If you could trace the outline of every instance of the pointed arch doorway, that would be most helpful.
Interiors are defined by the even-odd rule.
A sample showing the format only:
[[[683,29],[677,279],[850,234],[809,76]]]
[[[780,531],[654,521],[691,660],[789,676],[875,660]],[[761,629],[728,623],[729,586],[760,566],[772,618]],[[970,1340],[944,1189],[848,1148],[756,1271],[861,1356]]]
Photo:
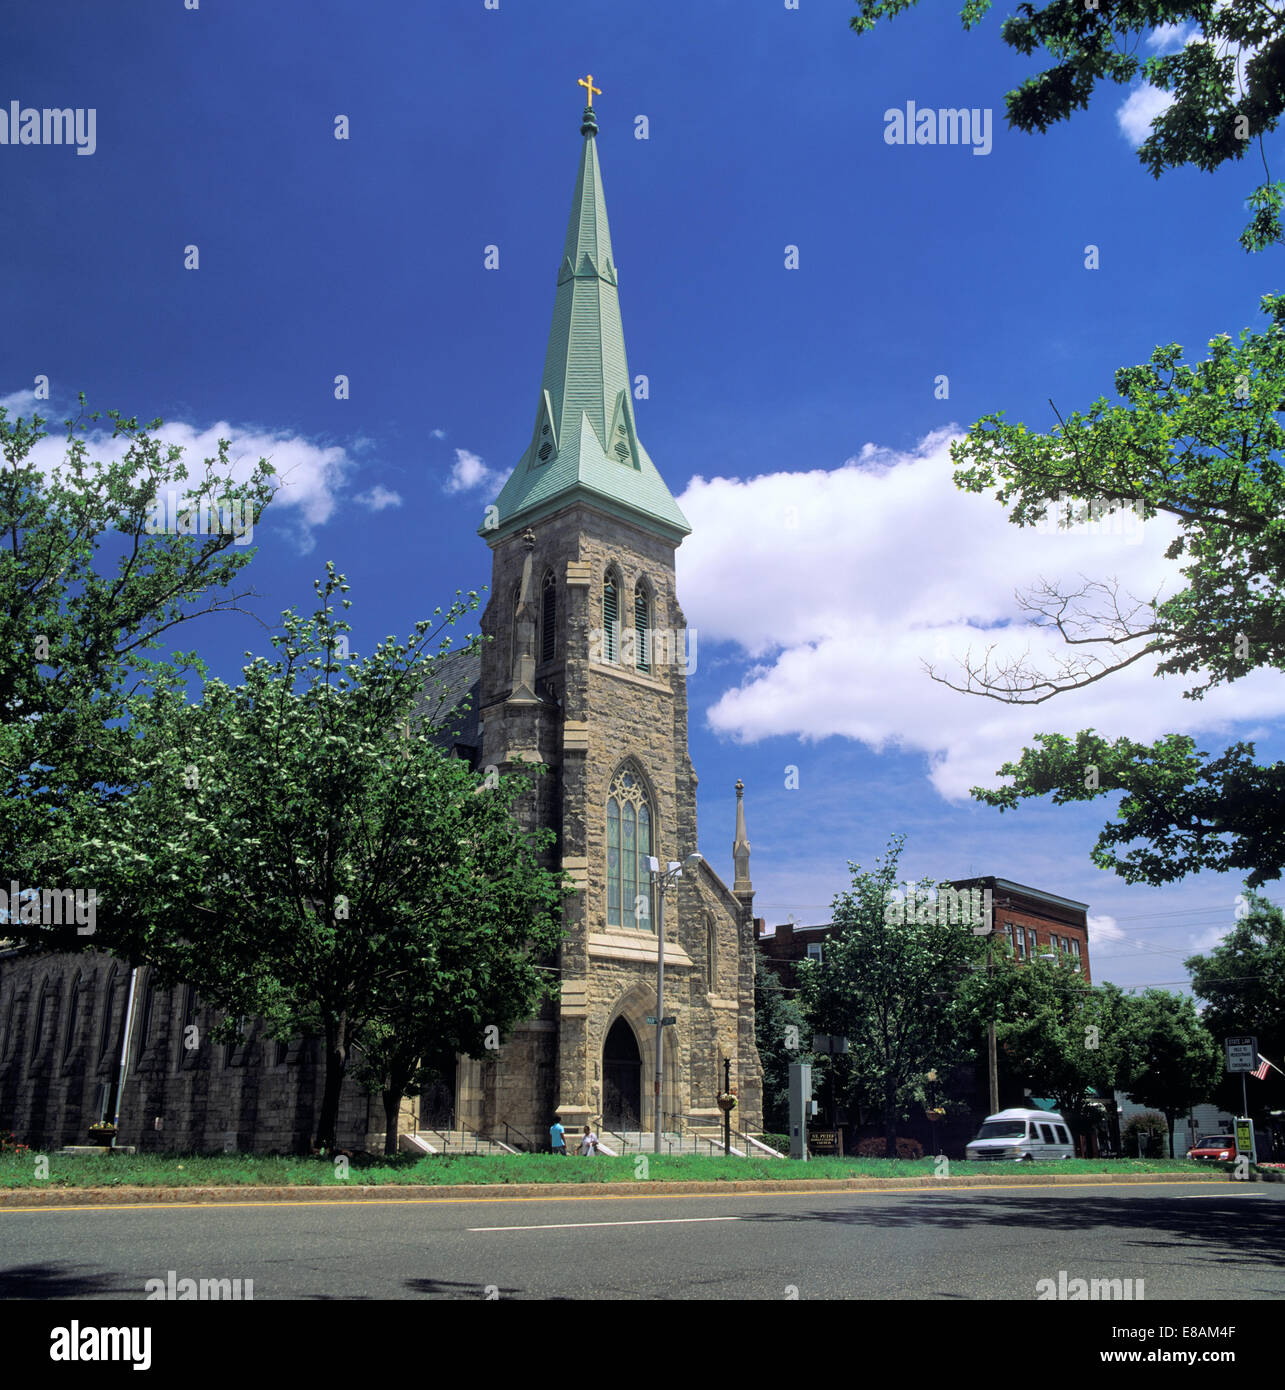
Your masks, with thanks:
[[[624,1017],[618,1017],[608,1032],[603,1048],[603,1106],[602,1123],[605,1128],[618,1132],[640,1130],[642,1126],[642,1058],[633,1029]]]

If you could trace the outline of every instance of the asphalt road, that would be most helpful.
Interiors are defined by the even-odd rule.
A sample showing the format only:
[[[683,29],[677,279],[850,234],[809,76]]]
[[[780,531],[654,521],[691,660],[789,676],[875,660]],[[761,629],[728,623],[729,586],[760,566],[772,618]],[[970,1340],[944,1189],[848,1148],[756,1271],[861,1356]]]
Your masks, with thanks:
[[[126,1207],[0,1211],[0,1297],[11,1299],[143,1299],[148,1279],[253,1279],[253,1299],[817,1299],[1035,1299],[1040,1279],[1143,1279],[1146,1300],[1285,1300],[1285,1185],[1188,1185],[1051,1187],[980,1191],[599,1198]]]

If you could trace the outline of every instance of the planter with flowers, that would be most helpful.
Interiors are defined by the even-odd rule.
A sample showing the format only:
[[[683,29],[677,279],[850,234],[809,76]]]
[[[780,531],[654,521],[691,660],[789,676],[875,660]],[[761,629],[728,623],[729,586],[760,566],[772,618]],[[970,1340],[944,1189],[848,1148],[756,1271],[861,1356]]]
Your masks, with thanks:
[[[118,1134],[118,1128],[114,1123],[99,1120],[89,1127],[90,1143],[106,1147],[112,1146]]]

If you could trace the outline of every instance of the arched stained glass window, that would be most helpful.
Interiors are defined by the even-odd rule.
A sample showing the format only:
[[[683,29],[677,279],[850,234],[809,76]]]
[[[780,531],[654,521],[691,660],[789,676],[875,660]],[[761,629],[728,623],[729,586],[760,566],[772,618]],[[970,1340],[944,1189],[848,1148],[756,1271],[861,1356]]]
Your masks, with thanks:
[[[634,616],[636,647],[635,663],[638,671],[649,672],[651,668],[651,655],[649,635],[651,626],[650,619],[651,612],[650,597],[644,586],[640,584],[635,591]]]
[[[619,600],[619,582],[614,573],[609,571],[604,582],[603,599],[604,656],[607,661],[618,662],[620,617]]]
[[[607,802],[607,925],[652,929],[653,898],[648,860],[653,852],[653,815],[641,776],[628,763],[618,771],[612,781]]]

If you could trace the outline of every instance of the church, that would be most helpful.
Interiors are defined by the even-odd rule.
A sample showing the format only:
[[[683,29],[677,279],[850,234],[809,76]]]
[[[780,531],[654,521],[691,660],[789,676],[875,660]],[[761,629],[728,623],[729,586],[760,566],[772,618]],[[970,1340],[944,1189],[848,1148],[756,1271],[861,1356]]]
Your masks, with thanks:
[[[457,1059],[454,1077],[405,1105],[400,1127],[460,1144],[485,1139],[518,1148],[542,1148],[555,1116],[571,1134],[587,1123],[608,1133],[718,1130],[726,1076],[737,1099],[733,1123],[747,1133],[762,1128],[762,1077],[754,1030],[755,925],[742,785],[738,781],[732,886],[703,858],[670,877],[662,905],[653,868],[688,862],[698,849],[695,772],[688,751],[687,674],[696,647],[676,595],[675,552],[691,529],[638,436],[596,140],[595,89],[589,77],[578,168],[531,437],[478,531],[492,553],[483,651],[444,662],[422,712],[463,706],[452,721],[453,749],[485,775],[538,761],[547,771],[520,810],[524,823],[556,831],[553,859],[576,888],[564,907],[566,935],[556,961],[559,995],[487,1057]],[[83,1142],[87,1124],[108,1112],[123,1057],[119,1142],[145,1149],[284,1151],[306,1147],[320,1102],[322,1073],[315,1039],[273,1042],[252,1023],[243,1045],[183,1048],[183,1033],[203,1012],[191,989],[165,990],[106,954],[36,956],[0,950],[0,1125],[34,1147]],[[382,1149],[383,1106],[347,1080],[340,1115],[340,1143]],[[664,1023],[657,1026],[658,924],[663,906]]]

